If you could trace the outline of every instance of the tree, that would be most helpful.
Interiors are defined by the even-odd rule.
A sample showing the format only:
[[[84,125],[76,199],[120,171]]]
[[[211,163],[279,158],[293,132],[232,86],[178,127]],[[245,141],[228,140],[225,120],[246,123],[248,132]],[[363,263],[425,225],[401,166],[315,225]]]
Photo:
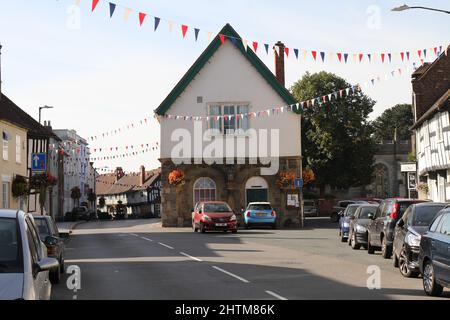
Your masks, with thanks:
[[[380,142],[384,140],[394,140],[395,131],[397,131],[397,140],[411,140],[411,132],[410,127],[414,124],[414,120],[412,108],[411,104],[397,104],[397,105],[387,110],[372,123],[374,128],[374,134],[373,136],[376,142]]]
[[[81,191],[79,187],[73,187],[71,190],[71,198],[72,198],[78,207],[79,204],[79,200],[81,197]]]
[[[376,151],[375,144],[371,138],[372,128],[368,120],[369,114],[373,111],[374,101],[355,87],[349,93],[343,92],[343,97],[337,99],[333,96],[331,101],[317,103],[313,106],[305,107],[303,112],[302,133],[303,165],[310,168],[315,174],[315,183],[319,188],[323,197],[326,185],[343,188],[365,185],[371,182],[373,167],[373,157]],[[336,92],[340,95],[340,89],[351,87],[345,80],[333,74],[322,71],[315,74],[306,73],[291,89],[293,94],[299,101],[303,101]]]
[[[102,196],[99,200],[99,206],[101,209],[105,207],[106,203],[106,199],[103,197]]]

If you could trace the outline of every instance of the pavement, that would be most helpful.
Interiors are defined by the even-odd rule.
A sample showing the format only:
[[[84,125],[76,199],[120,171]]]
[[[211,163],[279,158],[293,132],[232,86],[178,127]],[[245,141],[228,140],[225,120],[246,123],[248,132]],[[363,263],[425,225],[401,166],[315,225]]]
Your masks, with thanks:
[[[254,300],[286,300],[318,299],[322,300],[349,299],[357,300],[364,299],[432,299],[424,295],[421,279],[405,279],[393,265],[392,260],[383,260],[379,253],[372,256],[362,249],[354,252],[346,243],[341,243],[338,237],[337,224],[330,223],[329,219],[314,218],[308,219],[304,230],[240,230],[239,234],[209,233],[193,233],[191,229],[162,229],[159,220],[135,220],[83,223],[74,230],[66,249],[66,268],[72,265],[79,266],[81,271],[81,289],[76,292],[67,288],[65,275],[59,285],[53,287],[52,299],[65,299],[96,300],[100,299],[173,300]],[[367,285],[370,273],[374,268],[380,271],[380,290],[369,290]],[[442,299],[450,299],[450,292],[446,290]]]

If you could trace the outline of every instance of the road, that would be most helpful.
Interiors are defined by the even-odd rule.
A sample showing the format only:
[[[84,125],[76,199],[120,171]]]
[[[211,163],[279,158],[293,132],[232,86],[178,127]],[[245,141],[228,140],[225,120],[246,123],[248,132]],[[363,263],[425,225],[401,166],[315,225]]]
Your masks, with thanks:
[[[61,284],[53,287],[53,299],[68,299],[93,300],[102,299],[171,300],[224,299],[228,300],[339,299],[431,299],[423,294],[421,279],[404,279],[390,261],[382,259],[379,254],[370,257],[365,250],[353,251],[346,243],[340,243],[337,236],[336,224],[331,224],[325,219],[307,220],[307,228],[303,230],[241,230],[237,235],[220,233],[196,234],[189,229],[163,229],[157,220],[133,220],[110,222],[93,222],[79,225],[72,235],[66,251],[66,266],[77,265],[81,270],[81,289],[76,292],[69,290],[66,285],[67,274],[62,279]],[[381,290],[371,290],[367,289],[368,270],[373,265],[380,269]],[[448,299],[450,295],[448,289],[444,294],[444,299]]]

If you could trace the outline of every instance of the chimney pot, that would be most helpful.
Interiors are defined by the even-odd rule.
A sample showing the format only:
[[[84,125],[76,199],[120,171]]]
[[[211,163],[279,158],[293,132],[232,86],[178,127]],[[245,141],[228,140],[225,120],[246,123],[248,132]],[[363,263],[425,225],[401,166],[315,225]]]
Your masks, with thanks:
[[[279,41],[275,44],[274,48],[275,64],[275,75],[277,79],[283,86],[284,88],[285,84],[285,60],[284,62],[285,56],[284,52],[285,50],[285,45],[280,41]]]
[[[145,183],[146,176],[145,173],[145,167],[142,165],[140,168],[140,184],[142,187]]]

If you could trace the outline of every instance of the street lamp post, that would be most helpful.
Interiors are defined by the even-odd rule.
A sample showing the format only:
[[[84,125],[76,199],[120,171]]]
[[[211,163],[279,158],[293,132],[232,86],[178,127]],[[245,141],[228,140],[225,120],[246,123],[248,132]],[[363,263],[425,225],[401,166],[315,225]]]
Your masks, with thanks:
[[[52,109],[55,107],[49,106],[42,106],[44,107],[39,107],[39,123],[41,123],[41,110],[44,109]]]
[[[409,6],[405,4],[404,5],[391,9],[391,11],[399,12],[411,9],[420,9],[433,11],[440,12],[448,14],[450,14],[450,11],[438,9],[428,7],[420,6]]]

